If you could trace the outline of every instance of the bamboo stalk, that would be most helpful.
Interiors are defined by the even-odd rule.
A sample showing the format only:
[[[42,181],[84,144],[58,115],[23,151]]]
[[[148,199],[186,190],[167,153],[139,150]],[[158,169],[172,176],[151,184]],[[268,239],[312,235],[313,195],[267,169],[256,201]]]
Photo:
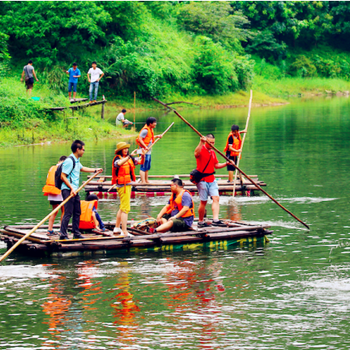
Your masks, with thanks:
[[[253,91],[251,89],[250,92],[250,98],[249,102],[248,115],[246,123],[245,131],[249,130],[248,129],[251,111],[251,107],[253,95]],[[245,139],[247,134],[247,133],[248,132],[244,133],[241,146],[241,152],[237,158],[237,166],[238,168],[239,164],[242,152]],[[237,176],[238,172],[236,167],[235,173],[233,189],[233,197],[235,197],[236,183]],[[241,186],[243,189],[243,184],[242,177],[240,177],[241,181]]]
[[[206,141],[211,147],[214,150],[227,161],[229,162],[244,176],[254,185],[266,195],[274,202],[280,207],[284,210],[290,215],[302,224],[307,228],[310,229],[308,225],[298,218],[292,213],[287,209],[284,207],[275,199],[264,190],[254,181],[246,174],[218,149],[207,141]],[[173,110],[174,113],[189,126],[192,130],[196,132],[198,136],[203,137],[203,135],[196,129],[184,118],[174,109],[168,106],[164,103],[153,97],[154,100],[159,103]]]
[[[49,214],[43,219],[28,233],[19,240],[0,258],[0,262],[1,262],[6,258],[26,239],[34,232],[47,220],[55,213],[59,211],[59,209],[73,197],[72,193],[69,197],[68,197],[57,207]],[[99,172],[97,172],[97,173],[79,187],[76,192],[77,193],[87,185],[93,178],[99,174]]]

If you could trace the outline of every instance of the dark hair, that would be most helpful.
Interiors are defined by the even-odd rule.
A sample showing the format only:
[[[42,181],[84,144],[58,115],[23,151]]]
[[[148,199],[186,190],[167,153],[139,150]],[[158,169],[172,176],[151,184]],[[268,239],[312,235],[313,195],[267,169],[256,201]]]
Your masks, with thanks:
[[[239,131],[239,126],[237,125],[232,125],[231,127],[231,131]]]
[[[123,149],[122,149],[115,154],[118,155],[123,156],[123,154],[122,153],[125,148]],[[128,156],[129,154],[129,148],[128,150]]]
[[[97,64],[96,61],[93,61],[92,64]]]
[[[84,142],[79,140],[76,140],[72,143],[71,148],[71,149],[74,154],[77,150],[78,149],[82,149],[82,148],[85,144]]]
[[[127,112],[126,109],[122,109],[122,113],[126,113]]]
[[[95,194],[91,194],[86,197],[86,201],[91,201],[98,200],[98,198]]]
[[[183,187],[183,183],[181,179],[177,178],[175,178],[171,180],[173,183],[181,187]]]
[[[215,138],[214,134],[210,133],[208,134],[204,137],[214,138],[215,140]]]
[[[156,118],[152,117],[148,117],[150,118],[147,118],[146,123],[148,127],[151,123],[152,124],[157,121]]]
[[[59,161],[65,161],[66,158],[67,160],[67,156],[61,156],[59,159]]]
[[[75,62],[71,65],[73,66],[77,66],[77,63]]]
[[[30,60],[29,59],[28,64],[32,64],[33,62],[34,61]]]

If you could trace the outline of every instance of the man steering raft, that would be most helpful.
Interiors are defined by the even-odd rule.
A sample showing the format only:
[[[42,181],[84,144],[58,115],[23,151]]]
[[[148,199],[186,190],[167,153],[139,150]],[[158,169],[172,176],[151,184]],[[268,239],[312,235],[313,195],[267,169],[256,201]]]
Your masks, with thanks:
[[[183,183],[181,179],[174,178],[176,179],[171,180],[171,191],[172,193],[168,203],[161,211],[157,217],[157,223],[161,225],[153,231],[161,233],[169,231],[176,232],[180,232],[190,230],[193,223],[194,217],[194,203],[191,195],[188,191],[183,189]]]
[[[197,161],[197,170],[208,175],[202,178],[200,182],[197,185],[200,202],[198,213],[199,217],[198,228],[207,227],[211,225],[204,221],[205,209],[209,195],[213,201],[212,205],[213,219],[211,226],[226,226],[224,222],[219,219],[219,194],[217,182],[213,174],[215,173],[215,169],[220,169],[231,163],[219,163],[215,153],[210,146],[215,144],[215,138],[213,134],[209,134],[204,137],[200,138],[200,141],[194,152],[195,157]]]

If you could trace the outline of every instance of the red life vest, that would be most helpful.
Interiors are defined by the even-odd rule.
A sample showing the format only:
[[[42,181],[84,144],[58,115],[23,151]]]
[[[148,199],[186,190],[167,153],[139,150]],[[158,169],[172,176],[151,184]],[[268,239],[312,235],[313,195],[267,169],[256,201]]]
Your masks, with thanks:
[[[136,143],[142,148],[144,148],[141,144],[139,140],[141,137],[141,132],[145,129],[149,130],[146,136],[143,140],[144,144],[148,147],[148,146],[152,140],[152,144],[155,142],[154,133],[153,129],[151,128],[146,124],[141,130],[138,137],[136,139]]]
[[[136,181],[135,170],[134,172],[135,166],[133,162],[131,158],[121,166],[118,169],[114,164],[117,159],[117,158],[122,159],[123,157],[119,155],[117,155],[113,158],[112,167],[112,184],[116,184],[125,185],[130,182],[132,181]]]
[[[79,229],[94,229],[95,227],[95,223],[93,219],[92,212],[93,214],[93,208],[94,206],[97,210],[98,205],[98,201],[97,200],[91,201],[85,201],[83,200],[80,202],[81,206],[81,214],[80,218]]]
[[[46,183],[42,190],[43,191],[45,196],[48,196],[49,194],[53,195],[57,195],[61,194],[61,190],[55,187],[55,174],[57,167],[57,165],[50,167],[47,177],[46,182]]]
[[[175,204],[179,211],[181,211],[183,207],[182,204],[182,198],[184,193],[186,192],[190,194],[190,196],[191,194],[188,190],[184,190],[174,199],[175,195],[176,196],[173,192],[170,198],[166,213],[169,214],[175,209]],[[194,207],[194,203],[192,197],[193,196],[191,196],[192,202],[192,208],[189,208],[186,213],[180,217],[184,218],[192,216],[195,216]]]
[[[200,155],[197,159],[196,157],[197,165],[196,169],[201,172],[208,173],[214,173],[215,171],[214,165],[216,164],[217,160],[215,153],[212,149],[208,149],[205,145],[203,145],[200,152]],[[215,179],[214,175],[210,175],[205,177],[200,181],[205,181],[209,183],[213,182]]]
[[[229,139],[231,135],[233,139],[233,142],[231,146],[236,150],[241,148],[242,141],[241,136],[238,132],[238,138],[234,137],[233,132],[230,132],[227,138],[226,147],[225,145],[224,152],[225,152],[229,151]],[[230,157],[231,156],[239,156],[240,154],[241,153],[237,152],[230,151]]]

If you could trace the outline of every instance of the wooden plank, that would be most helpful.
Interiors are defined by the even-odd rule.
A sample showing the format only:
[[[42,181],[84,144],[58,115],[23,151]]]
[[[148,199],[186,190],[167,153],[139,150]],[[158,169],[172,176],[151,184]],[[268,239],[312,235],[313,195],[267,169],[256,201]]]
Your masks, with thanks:
[[[150,175],[149,173],[148,178],[174,178],[175,176],[185,178],[189,178],[189,174],[171,175]],[[216,174],[216,177],[220,178],[227,178],[230,177],[226,174]],[[111,179],[113,177],[110,175],[100,175],[107,179]],[[253,178],[257,178],[259,176],[257,175],[249,175],[249,177]],[[139,178],[141,177],[138,175],[136,175],[137,180]],[[87,175],[88,180],[91,176],[92,175]],[[99,176],[95,177],[98,178],[98,177]]]
[[[77,98],[75,99],[71,99],[70,102],[72,104],[80,102],[88,101],[88,98]]]
[[[173,237],[164,237],[160,238],[160,241],[163,243],[168,243],[166,244],[174,243],[174,244],[178,243],[191,242],[195,241],[199,241],[203,240],[203,239],[199,237],[189,236],[175,236]]]

